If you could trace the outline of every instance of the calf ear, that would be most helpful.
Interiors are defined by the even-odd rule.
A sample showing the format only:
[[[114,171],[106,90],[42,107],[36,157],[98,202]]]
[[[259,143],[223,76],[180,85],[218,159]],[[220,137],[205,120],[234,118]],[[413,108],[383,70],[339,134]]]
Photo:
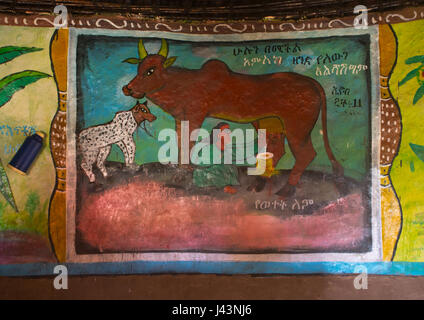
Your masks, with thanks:
[[[177,58],[178,57],[173,56],[175,57],[171,57],[165,60],[165,62],[163,64],[164,68],[166,68],[170,66],[174,63]]]

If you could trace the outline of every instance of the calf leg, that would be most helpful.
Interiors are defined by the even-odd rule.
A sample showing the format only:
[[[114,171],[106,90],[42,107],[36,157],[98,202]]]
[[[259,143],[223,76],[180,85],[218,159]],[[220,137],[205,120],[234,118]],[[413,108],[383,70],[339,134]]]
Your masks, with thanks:
[[[125,161],[126,166],[130,166],[129,165],[134,163],[136,146],[132,136],[128,136],[130,137],[126,137],[121,141],[123,142],[125,146],[127,151]]]
[[[97,166],[105,178],[106,177],[108,176],[107,171],[105,165],[105,161],[109,154],[111,149],[111,145],[110,145],[103,148],[101,148],[97,157]]]
[[[125,162],[126,168],[130,170],[132,172],[136,171],[139,167],[135,164],[134,165],[136,147],[135,143],[131,135],[128,137],[124,138],[122,141],[118,142],[118,146],[123,150],[125,158]]]
[[[124,155],[125,163],[127,166],[128,164],[128,158],[129,158],[127,149],[124,143],[122,142],[124,141],[121,141],[117,142],[118,147],[120,148]]]
[[[95,181],[95,176],[93,172],[92,171],[92,167],[96,159],[96,157],[98,150],[92,150],[88,151],[83,152],[83,158],[82,160],[81,167],[89,179],[91,183]]]

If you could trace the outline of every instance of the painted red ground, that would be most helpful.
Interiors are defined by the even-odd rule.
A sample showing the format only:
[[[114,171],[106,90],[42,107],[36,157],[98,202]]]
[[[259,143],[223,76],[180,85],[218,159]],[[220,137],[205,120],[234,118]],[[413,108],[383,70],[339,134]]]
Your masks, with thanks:
[[[44,237],[34,234],[11,231],[0,232],[0,264],[36,263],[37,262],[54,262],[56,261],[50,247],[49,241]]]
[[[357,241],[361,241],[364,236],[364,210],[360,194],[352,194],[333,203],[309,216],[274,217],[247,209],[244,200],[234,196],[233,201],[215,199],[208,196],[187,196],[174,189],[166,187],[157,182],[135,180],[125,185],[118,186],[99,193],[88,195],[84,200],[77,221],[77,226],[85,242],[102,251],[191,250],[246,251],[274,250],[319,249],[349,248]]]

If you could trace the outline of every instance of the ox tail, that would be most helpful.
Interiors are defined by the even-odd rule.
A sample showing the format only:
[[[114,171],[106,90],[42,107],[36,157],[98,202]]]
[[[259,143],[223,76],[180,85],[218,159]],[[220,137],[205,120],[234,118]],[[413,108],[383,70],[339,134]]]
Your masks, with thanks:
[[[329,159],[332,165],[333,171],[333,173],[337,176],[343,176],[344,172],[344,170],[340,163],[337,161],[333,153],[329,142],[327,128],[327,110],[326,95],[324,90],[321,85],[317,82],[317,89],[318,89],[320,93],[321,107],[321,116],[322,122],[323,138],[324,146]]]

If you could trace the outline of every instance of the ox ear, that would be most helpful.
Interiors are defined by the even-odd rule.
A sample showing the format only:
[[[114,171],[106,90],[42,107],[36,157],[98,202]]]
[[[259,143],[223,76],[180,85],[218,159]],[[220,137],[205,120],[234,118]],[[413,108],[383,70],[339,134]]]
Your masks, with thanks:
[[[177,58],[178,57],[173,56],[175,57],[171,57],[165,60],[165,62],[163,64],[164,68],[166,68],[170,66],[174,63]]]
[[[125,59],[125,60],[121,62],[124,62],[132,64],[138,64],[143,60],[136,58],[127,58],[129,59]]]

